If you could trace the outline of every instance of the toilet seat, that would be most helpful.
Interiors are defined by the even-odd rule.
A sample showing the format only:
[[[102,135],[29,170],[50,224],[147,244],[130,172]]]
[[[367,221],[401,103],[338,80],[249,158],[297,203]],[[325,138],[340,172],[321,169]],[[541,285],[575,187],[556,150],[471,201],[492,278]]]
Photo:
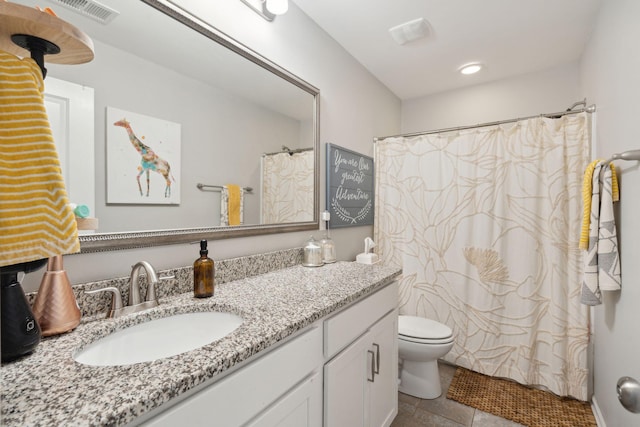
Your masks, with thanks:
[[[448,344],[454,341],[453,336],[445,339],[421,339],[399,335],[398,339],[406,342],[410,342],[419,344],[430,345],[444,344]]]
[[[400,315],[398,321],[398,338],[405,341],[423,344],[446,344],[453,341],[453,331],[447,326],[434,320],[413,316]]]

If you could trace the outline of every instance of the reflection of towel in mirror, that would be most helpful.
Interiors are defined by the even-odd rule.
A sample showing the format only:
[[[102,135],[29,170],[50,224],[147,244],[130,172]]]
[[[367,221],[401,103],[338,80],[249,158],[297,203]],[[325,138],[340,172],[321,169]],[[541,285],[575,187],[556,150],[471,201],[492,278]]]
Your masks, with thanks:
[[[581,303],[588,305],[597,305],[601,303],[601,291],[613,291],[621,289],[621,279],[617,237],[613,205],[617,198],[614,191],[612,174],[616,174],[614,170],[603,162],[599,162],[593,170],[591,208],[588,251],[585,256],[584,277],[583,281]]]
[[[225,226],[242,225],[243,223],[243,191],[240,186],[232,184],[228,184],[223,187],[221,194],[221,220],[220,218],[221,225]]]
[[[57,152],[53,139],[43,99],[44,84],[40,69],[32,59],[21,59],[0,49],[0,266],[11,265],[80,251],[75,217],[69,206]]]

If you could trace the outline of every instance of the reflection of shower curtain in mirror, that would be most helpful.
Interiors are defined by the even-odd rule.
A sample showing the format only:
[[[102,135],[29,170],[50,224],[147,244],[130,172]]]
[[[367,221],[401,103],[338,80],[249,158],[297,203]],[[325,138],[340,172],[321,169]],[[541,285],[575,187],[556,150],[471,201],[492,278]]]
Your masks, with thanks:
[[[266,224],[313,221],[314,196],[314,152],[310,150],[292,154],[282,153],[263,155],[261,165],[262,170],[261,209],[261,223]]]

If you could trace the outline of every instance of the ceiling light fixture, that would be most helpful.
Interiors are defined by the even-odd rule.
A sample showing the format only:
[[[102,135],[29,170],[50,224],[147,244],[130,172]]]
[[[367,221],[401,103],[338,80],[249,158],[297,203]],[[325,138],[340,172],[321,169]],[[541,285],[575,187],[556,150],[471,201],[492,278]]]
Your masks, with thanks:
[[[275,15],[280,15],[285,14],[288,10],[288,0],[266,0],[266,7],[268,11]]]
[[[266,20],[271,22],[275,19],[276,15],[281,15],[287,12],[288,8],[288,0],[239,0],[242,2],[253,10]]]
[[[397,44],[402,45],[407,43],[430,35],[431,31],[429,24],[424,18],[419,18],[393,27],[388,30],[391,36]]]
[[[483,67],[484,66],[480,63],[471,63],[461,66],[458,70],[461,74],[468,75],[474,74],[480,71]]]

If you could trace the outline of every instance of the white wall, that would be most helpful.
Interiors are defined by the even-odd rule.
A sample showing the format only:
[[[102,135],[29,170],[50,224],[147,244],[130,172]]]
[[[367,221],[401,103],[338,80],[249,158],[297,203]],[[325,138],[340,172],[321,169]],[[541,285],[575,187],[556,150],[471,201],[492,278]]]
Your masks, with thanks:
[[[320,89],[321,93],[320,121],[321,155],[321,209],[324,209],[325,180],[324,163],[325,143],[330,142],[369,155],[373,154],[372,141],[375,136],[398,133],[400,129],[400,101],[290,1],[288,13],[269,23],[238,1],[214,1],[208,2],[185,0],[180,2],[217,28]],[[149,261],[158,269],[189,265],[198,257],[198,248],[194,245],[173,245],[169,246],[91,254],[64,256],[64,263],[72,284],[111,277],[128,275],[132,264],[141,259]],[[210,241],[210,255],[214,260],[300,246],[308,239],[309,232]],[[362,226],[332,231],[339,260],[352,260],[362,251],[364,238],[372,233],[372,226]],[[24,285],[26,291],[36,290],[43,274],[41,270],[27,276]],[[313,233],[319,237],[322,232]]]
[[[409,133],[461,126],[471,125],[547,113],[563,111],[577,101],[581,101],[584,97],[579,89],[578,78],[578,64],[572,63],[546,71],[528,74],[495,82],[477,85],[420,98],[404,101],[402,107],[402,133]]]
[[[637,162],[615,161],[619,172],[621,193],[618,205],[617,222],[621,258],[622,278],[622,292],[605,293],[603,305],[595,307],[594,399],[608,427],[640,425],[640,414],[629,413],[620,404],[616,396],[616,381],[623,376],[631,376],[640,381],[640,340],[638,336],[640,289],[637,279],[640,275],[638,235],[640,231],[640,199],[638,189],[640,185],[640,169]],[[597,131],[596,150],[599,157],[608,157],[614,153],[640,148],[637,126],[640,95],[640,51],[637,44],[640,39],[640,3],[636,0],[608,0],[603,2],[596,26],[582,60],[582,83],[585,94],[597,104]]]

